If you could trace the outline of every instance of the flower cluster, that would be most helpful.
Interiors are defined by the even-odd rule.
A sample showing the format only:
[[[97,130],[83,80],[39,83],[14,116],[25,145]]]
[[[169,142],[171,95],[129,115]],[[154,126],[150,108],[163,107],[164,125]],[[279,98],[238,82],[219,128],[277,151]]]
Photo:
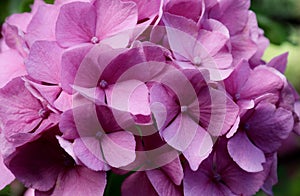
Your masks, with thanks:
[[[124,175],[121,190],[122,195],[252,195],[261,189],[272,196],[272,186],[277,183],[277,150],[292,131],[300,135],[300,103],[298,95],[283,75],[287,61],[287,54],[280,55],[269,62],[263,62],[262,56],[268,44],[262,30],[258,28],[255,14],[249,10],[250,0],[58,0],[53,4],[47,4],[40,0],[35,0],[30,13],[15,14],[9,17],[3,25],[0,43],[0,173],[0,190],[16,178],[37,195],[104,195],[108,177],[113,174]]]

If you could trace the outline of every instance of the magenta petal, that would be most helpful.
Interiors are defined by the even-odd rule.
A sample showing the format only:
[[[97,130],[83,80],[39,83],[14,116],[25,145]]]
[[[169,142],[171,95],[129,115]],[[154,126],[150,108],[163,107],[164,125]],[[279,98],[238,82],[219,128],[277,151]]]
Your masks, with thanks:
[[[208,132],[206,132],[203,128],[199,126],[195,135],[191,143],[185,151],[183,151],[183,154],[188,161],[190,166],[193,171],[196,171],[203,160],[207,158],[211,152],[212,151],[213,143],[211,137]]]
[[[95,171],[103,171],[108,169],[109,167],[104,163],[100,146],[101,145],[99,140],[95,137],[84,137],[76,139],[75,138],[74,145],[74,153],[77,158],[85,165],[89,168]]]
[[[103,0],[101,1],[95,1],[95,5],[97,10],[97,15],[96,34],[98,37],[98,39],[102,40],[103,38],[108,37],[114,35],[118,33],[125,33],[126,30],[133,30],[133,29],[137,23],[138,16],[137,13],[137,8],[135,3],[133,2],[123,2],[119,0]],[[109,12],[106,11],[109,10]]]
[[[59,15],[57,19],[55,34],[56,34],[56,38],[59,44],[64,47],[69,47],[78,44],[83,43],[92,42],[91,39],[95,36],[96,24],[96,10],[94,6],[90,3],[80,2],[71,2],[73,3],[66,4],[61,7]]]
[[[157,192],[156,192],[148,178],[148,177],[145,172],[136,172],[125,179],[121,187],[122,195],[127,196],[137,195],[154,196],[158,196]]]
[[[248,172],[258,172],[263,170],[263,166],[262,165],[266,160],[263,152],[253,144],[251,142],[248,138],[245,132],[241,132],[239,131],[229,140],[228,145],[228,151],[230,155],[237,164],[244,170]]]
[[[1,175],[0,182],[0,190],[1,190],[6,186],[12,182],[15,178],[13,174],[10,171],[4,164],[3,162],[3,158],[0,152],[0,171]]]
[[[147,170],[146,173],[152,185],[158,194],[162,196],[166,196],[171,195],[178,196],[182,195],[182,193],[180,187],[175,185],[162,171],[158,169],[153,169],[155,170]]]
[[[96,172],[83,167],[78,167],[65,172],[60,174],[58,178],[58,182],[55,188],[54,187],[53,195],[81,195],[94,196],[103,195],[104,193],[105,188],[106,184],[106,176],[105,172]]]
[[[61,65],[61,58],[63,50],[55,43],[57,42],[41,41],[37,41],[32,45],[28,59],[25,64],[29,75],[33,78],[37,80],[49,83],[56,84],[60,83]]]
[[[101,139],[101,146],[103,153],[104,158],[106,162],[110,165],[114,167],[120,167],[125,166],[134,161],[136,156],[135,153],[135,146],[136,146],[134,137],[131,133],[124,131],[118,131],[120,132],[116,132],[104,135]]]

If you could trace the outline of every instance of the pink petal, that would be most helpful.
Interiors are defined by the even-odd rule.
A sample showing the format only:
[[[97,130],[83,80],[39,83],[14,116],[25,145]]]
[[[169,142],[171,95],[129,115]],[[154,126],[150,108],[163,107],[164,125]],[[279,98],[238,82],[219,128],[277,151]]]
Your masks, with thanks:
[[[26,72],[26,71],[25,67],[23,63],[23,58],[14,50],[8,50],[4,52],[1,52],[0,55],[0,59],[1,57],[0,65],[1,69],[0,70],[0,88],[4,87],[4,86],[14,78],[28,74]]]
[[[72,105],[72,99],[71,95],[70,95],[65,92],[63,90],[54,102],[54,104],[55,108],[63,112],[68,110],[71,109]]]
[[[95,1],[95,5],[97,10],[97,15],[96,34],[98,38],[98,39],[102,40],[103,38],[111,36],[120,33],[124,32],[123,33],[127,30],[132,30],[135,26],[137,23],[137,8],[135,3],[131,2],[123,2],[119,0],[104,0],[100,1]],[[107,10],[111,10],[108,13]]]
[[[101,140],[101,145],[105,161],[111,166],[114,167],[120,167],[125,166],[134,161],[136,156],[135,153],[135,141],[134,137],[131,133],[124,131],[118,131],[120,132],[116,132],[104,135],[102,139]]]
[[[180,113],[170,125],[165,129],[161,133],[163,137],[168,144],[176,149],[181,151],[185,151],[191,143],[197,132],[198,126],[188,115],[184,113]]]
[[[280,89],[281,89],[283,85],[283,81],[279,75],[270,68],[263,66],[258,66],[260,67],[256,67],[248,78],[247,82],[245,84],[241,89],[240,94],[241,97],[246,98],[257,97],[266,93],[269,93],[276,92]]]
[[[231,98],[227,96],[225,92],[211,88],[209,90],[209,96],[199,96],[200,112],[200,120],[204,127],[211,134],[215,136],[219,136],[227,133],[232,126],[235,122],[238,115],[239,109],[237,105],[231,100]]]
[[[195,171],[197,170],[202,161],[208,157],[212,150],[213,144],[211,137],[208,132],[205,131],[202,127],[198,126],[198,128],[194,138],[193,139],[191,143],[185,151],[183,151],[183,154],[188,161],[192,170]]]
[[[103,195],[104,193],[105,188],[106,184],[106,176],[105,172],[96,172],[83,167],[77,167],[59,175],[58,180],[53,192],[53,195],[83,195],[94,196]]]
[[[215,6],[216,9],[212,9],[209,14],[209,18],[213,18],[218,20],[220,21],[227,26],[230,31],[230,34],[233,35],[237,33],[243,29],[247,22],[248,10],[250,6],[250,2],[249,1],[241,0],[230,0],[228,1],[218,1],[219,6]]]
[[[94,6],[89,3],[81,2],[71,2],[73,3],[66,4],[61,7],[59,15],[57,19],[56,27],[55,32],[56,38],[59,44],[64,47],[69,47],[77,44],[84,43],[92,43],[92,39],[96,34],[96,10]],[[103,27],[98,27],[101,28]]]
[[[125,0],[125,2],[132,1],[136,3],[138,8],[138,21],[150,20],[151,22],[159,13],[160,8],[162,1],[163,0],[156,0],[149,2],[151,1],[143,0]]]
[[[252,143],[244,132],[238,132],[229,140],[228,145],[228,151],[230,155],[237,164],[244,170],[248,172],[258,172],[263,170],[263,168],[262,163],[266,162],[265,156],[263,152]]]
[[[46,101],[52,105],[57,98],[61,92],[61,88],[59,86],[53,85],[54,86],[42,85],[28,80],[25,82],[27,82],[38,92],[35,92],[39,94],[38,95],[37,97],[32,91],[31,92],[34,96],[42,101]],[[30,90],[31,90],[30,88],[28,89]],[[28,88],[28,86],[26,87]]]
[[[157,126],[159,130],[164,129],[173,118],[177,115],[179,108],[178,104],[174,101],[176,101],[175,96],[172,97],[171,94],[164,86],[160,85],[153,85],[150,90],[150,94],[151,112],[153,113]]]
[[[152,185],[156,191],[159,195],[166,196],[171,195],[178,196],[182,195],[180,188],[180,187],[175,185],[162,171],[158,169],[153,169],[155,170],[147,170],[146,173]]]
[[[35,41],[40,40],[55,41],[55,27],[57,19],[59,12],[59,8],[60,7],[52,5],[46,4],[38,7],[38,8],[27,28],[27,34],[24,36],[30,47]]]
[[[108,169],[109,167],[104,163],[100,146],[101,144],[99,140],[95,137],[84,137],[76,139],[75,138],[74,145],[74,153],[77,158],[85,165],[89,168],[95,171],[103,171]]]
[[[1,174],[0,183],[0,190],[1,190],[6,186],[12,182],[15,178],[13,174],[10,171],[4,164],[3,162],[3,158],[0,152],[0,170]]]
[[[4,127],[4,132],[7,137],[19,133],[29,133],[40,123],[42,119],[39,114],[40,109],[42,109],[41,103],[34,97],[32,95],[25,87],[24,82],[21,78],[15,78],[3,88],[0,91],[0,100],[1,104],[0,111],[0,116],[1,122],[5,128]]]
[[[49,83],[56,84],[60,83],[61,73],[61,58],[63,50],[55,43],[57,42],[41,41],[37,41],[32,45],[28,59],[25,63],[28,74],[33,78],[37,80]]]
[[[82,75],[85,75],[84,79],[82,79],[82,81],[86,81],[86,72],[91,73],[87,71],[90,70],[84,65],[90,65],[91,63],[82,64],[84,68],[85,69],[81,68],[81,64],[86,56],[90,50],[91,46],[84,45],[79,47],[73,48],[64,52],[62,56],[61,65],[61,85],[64,91],[65,91],[70,94],[72,94],[72,87],[74,84],[76,78],[77,83],[81,84],[80,83]],[[93,68],[92,71],[96,71]],[[81,73],[85,70],[87,70],[83,73]]]
[[[148,100],[148,89],[146,85],[142,82],[135,80],[127,80],[129,81],[125,81],[114,84],[110,92],[107,92],[107,99],[108,105],[119,110],[126,111],[127,111],[134,115],[146,115],[144,116],[150,115],[150,108]]]
[[[28,50],[27,46],[23,37],[23,34],[19,32],[20,30],[15,26],[11,25],[8,23],[4,23],[2,27],[2,33],[5,40],[5,42],[10,48],[15,50],[19,52],[19,53],[22,57],[26,57],[28,52]]]
[[[181,183],[184,175],[183,170],[180,159],[179,158],[175,158],[173,161],[167,164],[162,166],[161,168],[164,173],[171,179],[173,183],[179,186]]]

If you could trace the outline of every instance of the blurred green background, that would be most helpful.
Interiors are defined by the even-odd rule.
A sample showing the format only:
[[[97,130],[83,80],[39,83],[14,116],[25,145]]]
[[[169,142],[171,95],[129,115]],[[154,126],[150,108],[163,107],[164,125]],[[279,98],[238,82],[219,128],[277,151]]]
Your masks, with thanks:
[[[286,72],[286,76],[300,93],[300,0],[252,0],[251,9],[257,14],[259,26],[265,31],[265,35],[269,38],[271,43],[263,58],[267,61],[276,56],[285,52],[289,52],[288,65]],[[291,136],[279,154],[279,165],[278,169],[279,179],[279,183],[274,188],[274,192],[275,196],[300,196],[300,142],[298,138]],[[2,24],[7,16],[13,13],[30,11],[30,5],[33,0],[0,0],[0,24]],[[0,191],[0,196],[17,195],[24,189],[18,182],[14,182],[11,187],[7,187],[2,191]],[[44,0],[49,3],[53,3],[53,0]],[[261,192],[256,195],[265,195]]]

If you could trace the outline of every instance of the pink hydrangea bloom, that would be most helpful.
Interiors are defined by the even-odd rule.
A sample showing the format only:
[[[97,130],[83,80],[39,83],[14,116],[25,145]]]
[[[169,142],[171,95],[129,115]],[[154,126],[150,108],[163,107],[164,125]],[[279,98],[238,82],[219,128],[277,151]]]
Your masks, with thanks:
[[[118,188],[123,195],[254,195],[259,189],[272,196],[272,186],[277,183],[277,150],[292,131],[300,135],[300,97],[283,74],[287,63],[287,53],[277,56],[269,62],[263,62],[262,56],[269,42],[258,25],[255,14],[249,10],[251,0],[56,0],[52,5],[40,0],[35,0],[31,12],[11,15],[2,26],[0,45],[0,190],[16,178],[28,188],[27,194],[46,195],[104,195],[111,187],[113,174],[122,175],[122,183]]]

